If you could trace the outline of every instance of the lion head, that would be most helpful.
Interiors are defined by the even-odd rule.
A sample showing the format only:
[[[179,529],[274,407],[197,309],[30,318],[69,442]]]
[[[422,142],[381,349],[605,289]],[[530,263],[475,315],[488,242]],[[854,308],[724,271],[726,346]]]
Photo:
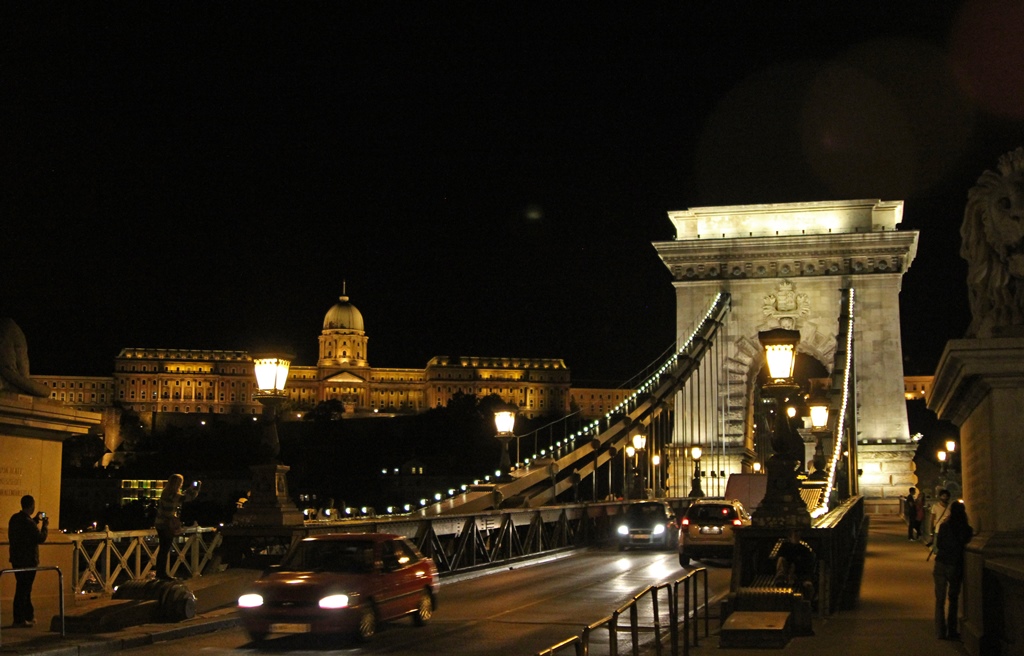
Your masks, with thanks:
[[[1024,326],[1024,148],[1019,148],[1000,157],[997,171],[986,170],[969,193],[961,230],[962,243],[960,254],[968,263],[968,291],[972,320],[967,332],[967,337],[990,337],[1009,326]]]

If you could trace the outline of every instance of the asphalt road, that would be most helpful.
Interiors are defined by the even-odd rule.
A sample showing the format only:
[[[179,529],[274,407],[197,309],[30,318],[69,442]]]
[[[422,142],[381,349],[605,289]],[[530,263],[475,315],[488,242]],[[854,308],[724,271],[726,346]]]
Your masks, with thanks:
[[[346,640],[317,639],[307,636],[274,636],[257,648],[240,628],[129,650],[133,656],[165,654],[246,654],[251,653],[316,654],[332,653],[497,655],[534,654],[580,632],[585,625],[604,618],[648,585],[673,580],[685,575],[674,552],[633,550],[622,553],[612,548],[587,550],[544,562],[443,580],[435,616],[427,626],[418,628],[408,619],[384,625],[371,643],[365,645]],[[707,563],[712,598],[728,589],[730,570],[727,563]],[[607,653],[607,633],[594,633],[601,645],[593,645],[591,653]]]

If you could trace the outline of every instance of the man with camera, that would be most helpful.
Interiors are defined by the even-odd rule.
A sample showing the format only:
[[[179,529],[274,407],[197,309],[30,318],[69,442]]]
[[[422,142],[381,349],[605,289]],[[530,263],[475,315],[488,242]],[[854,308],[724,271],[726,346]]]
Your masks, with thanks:
[[[39,544],[46,541],[49,521],[45,512],[35,513],[35,498],[27,494],[21,498],[21,510],[13,515],[9,520],[8,537],[10,548],[10,561],[14,569],[39,567]],[[31,594],[36,572],[32,571],[15,572],[16,586],[13,604],[14,627],[32,627],[35,623]]]

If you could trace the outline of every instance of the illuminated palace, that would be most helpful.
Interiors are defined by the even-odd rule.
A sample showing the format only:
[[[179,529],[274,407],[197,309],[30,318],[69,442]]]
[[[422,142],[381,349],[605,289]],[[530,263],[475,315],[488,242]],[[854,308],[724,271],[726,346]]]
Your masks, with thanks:
[[[493,394],[518,405],[525,416],[560,415],[578,409],[585,418],[605,414],[633,391],[625,389],[571,388],[570,370],[561,359],[498,357],[432,357],[424,368],[372,368],[368,360],[368,340],[361,312],[344,295],[326,312],[319,340],[319,356],[316,365],[292,365],[286,390],[296,409],[311,409],[321,402],[338,401],[347,416],[416,413],[444,405],[458,393],[486,396]],[[191,414],[259,414],[262,406],[252,398],[256,390],[251,355],[242,350],[210,350],[125,348],[116,356],[112,377],[32,375],[33,379],[51,388],[51,398],[81,408],[100,412],[116,407],[132,409],[148,424],[160,413]]]

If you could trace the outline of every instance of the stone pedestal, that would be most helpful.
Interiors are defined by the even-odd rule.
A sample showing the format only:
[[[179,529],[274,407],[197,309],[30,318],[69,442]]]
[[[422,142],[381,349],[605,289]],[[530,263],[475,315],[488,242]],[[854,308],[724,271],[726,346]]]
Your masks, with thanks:
[[[968,545],[963,597],[964,624],[962,629],[965,645],[971,654],[1011,654],[1010,627],[1024,626],[1024,609],[1016,602],[1024,590],[1024,515],[1016,511],[1024,494],[1024,423],[1019,412],[1024,405],[1024,337],[953,340],[948,343],[937,368],[928,406],[941,419],[950,421],[960,428],[964,498],[969,518],[977,537]]]
[[[288,493],[286,475],[291,468],[282,464],[272,463],[252,466],[253,481],[250,499],[235,513],[232,523],[237,526],[254,527],[274,527],[303,525],[304,517],[294,504]]]
[[[305,534],[304,516],[289,497],[286,475],[291,467],[278,463],[268,463],[250,467],[253,477],[249,500],[235,514],[231,523],[222,528],[223,541],[216,559],[233,567],[264,568],[279,562],[291,544],[300,536]]]
[[[20,500],[26,493],[35,497],[37,510],[47,512],[50,518],[48,539],[40,548],[41,565],[57,565],[69,578],[72,552],[60,531],[60,494],[63,441],[69,437],[88,433],[91,428],[100,424],[101,414],[76,410],[51,399],[0,390],[0,518],[0,542],[7,542],[8,519],[21,509]],[[37,605],[49,597],[56,598],[56,575],[52,571],[38,574],[34,595]],[[14,576],[4,576],[0,582],[3,609],[9,609],[14,588]],[[4,568],[9,567],[9,554],[6,544],[0,550],[0,562]]]

